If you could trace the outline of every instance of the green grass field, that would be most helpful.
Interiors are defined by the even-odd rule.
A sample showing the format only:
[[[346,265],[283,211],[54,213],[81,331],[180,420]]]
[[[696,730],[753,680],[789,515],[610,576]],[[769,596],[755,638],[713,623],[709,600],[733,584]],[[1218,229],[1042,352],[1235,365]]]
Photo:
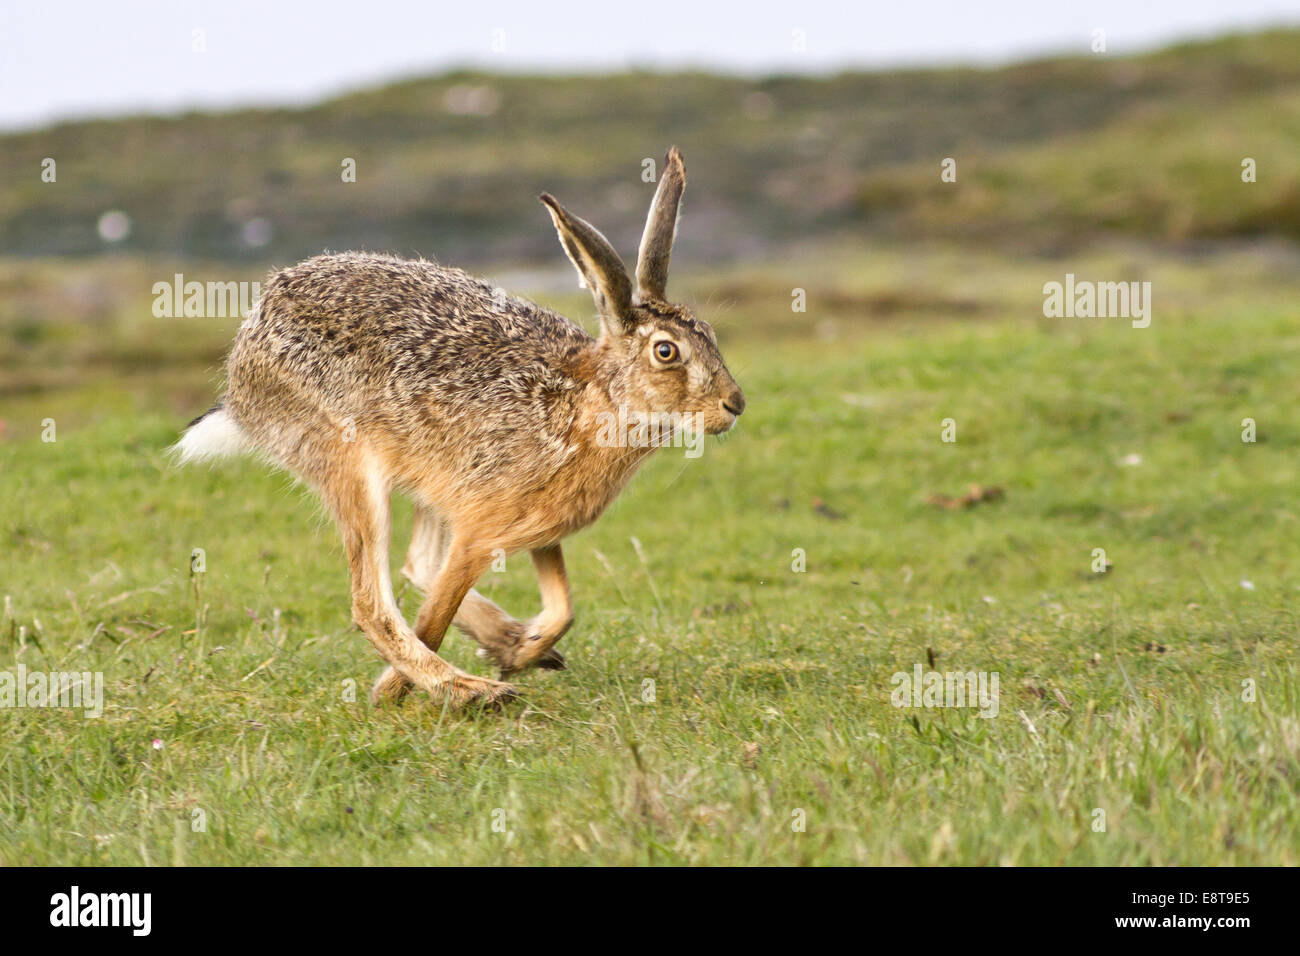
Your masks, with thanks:
[[[9,668],[104,672],[103,718],[57,709],[0,711],[0,864],[1295,864],[1300,861],[1300,678],[1296,634],[1300,573],[1300,379],[1300,304],[1293,262],[1258,253],[1182,262],[1123,248],[1084,262],[1012,261],[962,251],[843,248],[774,269],[685,277],[686,298],[714,323],[751,406],[738,429],[694,460],[662,450],[603,519],[565,544],[579,620],[562,643],[569,671],[520,675],[524,698],[500,713],[446,714],[422,695],[380,711],[364,701],[381,664],[350,620],[345,564],[336,534],[304,491],[252,462],[177,471],[162,453],[189,416],[205,409],[233,322],[149,319],[141,282],[117,314],[67,318],[84,326],[7,327],[0,455],[0,660]],[[1134,330],[1125,319],[1043,319],[1039,289],[1068,270],[1154,282],[1152,327]],[[999,712],[891,706],[891,674],[923,669],[998,672]],[[526,556],[481,586],[517,616],[534,612],[538,599]],[[25,265],[29,296],[68,300],[64,267]],[[962,495],[974,483],[1004,495],[968,508],[937,508],[930,495]],[[461,634],[443,645],[456,664],[489,674]],[[808,288],[808,314],[789,312],[793,285]],[[205,549],[206,572],[190,574],[191,549]],[[576,296],[556,301],[586,317],[590,304]],[[1258,442],[1242,442],[1243,418],[1257,422]],[[957,441],[940,441],[943,419],[956,421]],[[398,596],[410,616],[419,598],[408,586]],[[41,441],[43,419],[55,419],[56,441]],[[18,273],[0,269],[13,301]],[[1112,568],[1092,571],[1098,547]]]

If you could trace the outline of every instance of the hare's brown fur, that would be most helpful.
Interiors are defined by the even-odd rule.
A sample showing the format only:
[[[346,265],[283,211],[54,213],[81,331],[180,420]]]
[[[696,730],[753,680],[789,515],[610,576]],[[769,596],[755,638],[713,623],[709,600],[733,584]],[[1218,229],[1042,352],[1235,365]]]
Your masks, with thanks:
[[[544,195],[562,244],[597,303],[603,331],[597,339],[559,315],[454,269],[431,263],[356,252],[316,257],[275,275],[237,337],[228,363],[228,391],[209,417],[199,420],[179,445],[186,458],[203,456],[208,435],[222,428],[260,451],[319,490],[341,528],[352,575],[354,619],[390,665],[373,690],[376,700],[400,697],[414,684],[456,705],[508,695],[509,685],[460,672],[435,654],[452,621],[476,640],[507,674],[529,666],[563,667],[554,646],[574,618],[559,541],[599,517],[654,448],[601,441],[601,423],[625,410],[691,414],[709,433],[727,429],[744,408],[744,399],[722,360],[712,330],[683,307],[662,300],[684,174],[679,154],[669,153],[642,242],[635,295],[616,253],[595,229]],[[530,550],[539,576],[544,610],[529,622],[516,621],[471,587],[497,554]],[[391,491],[406,491],[416,504],[415,533],[403,572],[427,594],[413,630],[407,626],[394,602],[388,564]]]

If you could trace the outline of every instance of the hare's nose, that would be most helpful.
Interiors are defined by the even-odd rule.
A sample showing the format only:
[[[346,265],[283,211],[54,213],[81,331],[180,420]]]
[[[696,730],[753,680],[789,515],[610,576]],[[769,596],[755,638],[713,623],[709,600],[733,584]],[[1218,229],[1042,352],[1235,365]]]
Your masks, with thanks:
[[[722,401],[723,407],[733,415],[738,416],[744,411],[746,404],[743,394],[738,388]]]

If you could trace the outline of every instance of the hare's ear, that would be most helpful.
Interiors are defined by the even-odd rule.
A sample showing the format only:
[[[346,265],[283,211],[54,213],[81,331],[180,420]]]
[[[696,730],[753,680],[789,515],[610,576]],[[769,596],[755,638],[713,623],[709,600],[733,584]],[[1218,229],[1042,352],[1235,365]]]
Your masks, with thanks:
[[[685,186],[685,169],[680,153],[674,145],[667,153],[657,189],[651,205],[639,249],[636,271],[637,284],[636,297],[638,301],[664,298],[671,254],[677,226],[680,202]]]
[[[565,210],[553,196],[545,192],[538,198],[548,207],[563,248],[577,270],[582,284],[592,292],[603,326],[609,334],[622,334],[630,330],[634,323],[631,316],[631,284],[622,260],[607,239],[591,224]]]

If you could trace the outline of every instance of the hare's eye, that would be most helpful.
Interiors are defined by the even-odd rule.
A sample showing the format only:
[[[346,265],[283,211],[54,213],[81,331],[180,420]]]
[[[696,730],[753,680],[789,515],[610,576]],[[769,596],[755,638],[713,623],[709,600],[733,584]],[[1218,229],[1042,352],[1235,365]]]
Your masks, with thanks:
[[[661,341],[654,346],[654,353],[656,358],[665,363],[670,362],[676,359],[678,355],[678,348],[673,342],[667,341]]]

